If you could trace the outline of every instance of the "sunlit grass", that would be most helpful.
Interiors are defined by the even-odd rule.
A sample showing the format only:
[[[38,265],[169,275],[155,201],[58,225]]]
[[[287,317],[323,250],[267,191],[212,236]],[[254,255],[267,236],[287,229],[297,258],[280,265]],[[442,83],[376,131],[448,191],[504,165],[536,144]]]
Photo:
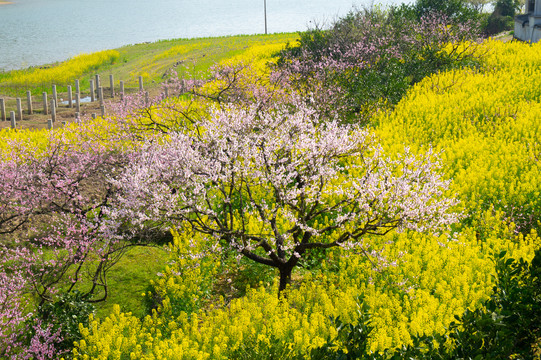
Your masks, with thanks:
[[[96,313],[97,317],[103,317],[111,313],[114,304],[118,304],[123,311],[131,311],[135,316],[140,317],[145,315],[145,310],[142,305],[142,294],[150,284],[150,280],[156,278],[156,274],[164,269],[169,258],[169,254],[165,249],[157,247],[134,247],[128,251],[110,271],[108,278],[109,291],[107,301],[97,304]]]

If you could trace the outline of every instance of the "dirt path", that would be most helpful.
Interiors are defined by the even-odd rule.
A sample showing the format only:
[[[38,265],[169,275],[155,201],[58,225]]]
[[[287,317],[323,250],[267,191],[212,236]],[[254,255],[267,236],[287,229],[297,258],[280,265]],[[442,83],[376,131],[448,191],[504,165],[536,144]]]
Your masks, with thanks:
[[[47,115],[44,113],[42,101],[37,96],[33,96],[32,102],[33,114],[29,116],[26,98],[22,99],[23,115],[23,121],[17,120],[16,128],[20,129],[47,129],[48,119],[51,119],[50,109]],[[56,110],[56,121],[53,126],[56,128],[63,126],[63,122],[70,123],[76,120],[76,114],[75,101],[73,101],[72,109],[66,104],[59,105]],[[101,117],[101,106],[98,100],[93,102],[81,102],[80,107],[81,112],[79,114],[81,118],[87,118],[95,114]],[[0,121],[0,129],[11,127],[10,116],[10,111],[14,111],[17,115],[16,106],[16,98],[0,95],[0,98],[3,98],[6,104],[6,121]],[[105,113],[107,114],[107,103],[114,101],[120,101],[120,97],[118,94],[113,98],[111,98],[109,89],[105,87],[104,92]],[[158,95],[160,90],[158,87],[147,89],[151,98]],[[59,94],[58,95],[59,102],[66,102],[67,94]],[[129,94],[135,91],[128,91]],[[49,101],[51,99],[49,94]]]

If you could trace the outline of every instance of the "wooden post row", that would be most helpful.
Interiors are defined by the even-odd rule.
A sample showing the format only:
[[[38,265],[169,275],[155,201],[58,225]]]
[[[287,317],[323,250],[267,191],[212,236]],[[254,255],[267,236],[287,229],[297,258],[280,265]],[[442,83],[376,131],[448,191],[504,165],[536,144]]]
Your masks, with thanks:
[[[27,100],[28,114],[31,115],[33,114],[32,98],[31,91],[28,90],[26,94],[27,94]]]
[[[47,97],[47,93],[45,92],[42,93],[43,103],[43,111],[45,115],[48,115],[48,110]]]
[[[69,108],[73,108],[73,104],[72,89],[71,85],[69,85],[67,86],[68,98],[68,106]]]
[[[2,98],[0,98],[0,116],[2,121],[6,121],[6,115],[5,100]]]
[[[22,121],[23,119],[22,102],[21,98],[16,98],[17,113],[19,121]]]

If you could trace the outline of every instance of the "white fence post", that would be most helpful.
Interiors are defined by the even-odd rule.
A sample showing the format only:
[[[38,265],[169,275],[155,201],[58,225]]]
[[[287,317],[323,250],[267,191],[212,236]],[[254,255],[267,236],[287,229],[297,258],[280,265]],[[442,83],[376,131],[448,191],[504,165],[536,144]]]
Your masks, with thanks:
[[[22,121],[23,119],[22,102],[21,98],[16,98],[17,113],[19,121]]]
[[[76,94],[76,112],[79,113],[80,113],[80,94],[78,91]]]
[[[52,96],[55,103],[55,107],[58,103],[57,89],[56,85],[52,85]]]
[[[10,112],[11,124],[11,128],[14,129],[16,128],[16,116],[14,111],[12,111]]]
[[[28,114],[31,115],[33,114],[32,98],[31,91],[29,90],[26,92],[27,96],[27,100]]]
[[[68,106],[69,108],[73,108],[73,104],[72,89],[71,85],[69,85],[67,86],[68,98]]]
[[[43,103],[43,111],[45,115],[48,115],[48,108],[47,97],[47,93],[45,92],[42,93]]]
[[[51,99],[50,108],[51,106],[51,113],[52,121],[55,122],[56,120],[56,104],[54,100],[55,99]]]
[[[90,85],[90,92],[91,102],[94,102],[95,101],[94,86],[94,81],[92,80],[89,81]]]
[[[0,98],[0,113],[1,119],[2,121],[6,121],[6,115],[5,100],[2,98]]]
[[[103,89],[101,86],[99,87],[98,88],[98,98],[101,106],[102,105],[104,104]]]
[[[114,78],[112,74],[110,74],[109,77],[110,82],[111,98],[114,98],[115,97],[114,86]]]
[[[120,83],[120,99],[123,100],[124,98],[124,91],[125,93],[124,86],[124,81],[121,80]]]

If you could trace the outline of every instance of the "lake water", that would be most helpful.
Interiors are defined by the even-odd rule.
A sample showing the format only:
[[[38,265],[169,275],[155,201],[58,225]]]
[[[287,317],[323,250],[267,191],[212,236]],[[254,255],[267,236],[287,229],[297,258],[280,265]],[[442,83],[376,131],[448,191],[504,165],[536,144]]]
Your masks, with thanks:
[[[264,33],[264,0],[149,0],[10,0],[12,4],[0,5],[0,71],[21,68],[64,60],[74,55],[119,47],[124,45],[168,39]],[[371,0],[266,0],[268,33],[304,31],[314,22],[322,23],[346,14],[355,6],[369,5]],[[407,0],[380,0],[381,4],[386,5],[412,2]]]

